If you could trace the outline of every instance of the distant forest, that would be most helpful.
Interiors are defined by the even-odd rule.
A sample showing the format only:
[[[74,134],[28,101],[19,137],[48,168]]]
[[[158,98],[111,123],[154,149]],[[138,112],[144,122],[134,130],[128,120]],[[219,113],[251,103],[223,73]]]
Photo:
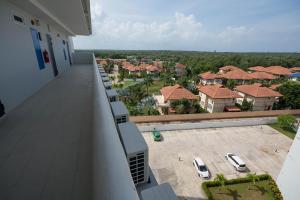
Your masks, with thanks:
[[[242,53],[220,52],[208,52],[186,51],[161,51],[157,50],[150,51],[140,50],[142,51],[132,50],[77,50],[80,51],[87,51],[95,53],[96,57],[107,58],[125,58],[128,56],[136,56],[137,59],[143,58],[147,58],[155,60],[157,59],[167,61],[168,65],[172,65],[174,63],[181,63],[186,65],[195,73],[199,73],[210,70],[214,72],[218,71],[218,68],[223,66],[230,65],[234,65],[239,67],[243,69],[254,66],[266,66],[279,65],[290,68],[293,67],[300,67],[300,53],[255,53],[257,52],[249,53]]]

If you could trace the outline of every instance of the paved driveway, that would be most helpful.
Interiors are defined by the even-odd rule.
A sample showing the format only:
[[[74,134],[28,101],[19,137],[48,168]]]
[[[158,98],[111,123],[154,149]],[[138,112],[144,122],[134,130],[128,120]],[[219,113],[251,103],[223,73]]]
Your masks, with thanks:
[[[193,200],[205,198],[201,190],[201,185],[202,181],[197,175],[192,163],[193,157],[198,156],[206,163],[211,172],[213,177],[218,173],[222,173],[228,178],[234,178],[247,175],[244,173],[236,172],[234,169],[224,157],[227,152],[231,152],[237,154],[246,162],[247,166],[251,172],[264,173],[266,172],[276,178],[280,170],[289,149],[293,141],[268,126],[264,125],[262,126],[232,127],[170,131],[162,131],[163,141],[159,142],[154,142],[149,132],[142,133],[149,147],[149,162],[158,183],[170,182],[177,195],[181,199],[188,199]],[[274,151],[278,148],[278,152]]]

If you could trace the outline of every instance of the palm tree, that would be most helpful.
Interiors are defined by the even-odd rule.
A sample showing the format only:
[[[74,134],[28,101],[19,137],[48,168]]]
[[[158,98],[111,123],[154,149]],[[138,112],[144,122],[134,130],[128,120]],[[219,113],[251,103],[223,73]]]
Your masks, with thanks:
[[[153,84],[153,80],[152,77],[147,74],[145,78],[144,79],[144,83],[146,86],[147,91],[147,95],[149,95],[149,86]]]
[[[247,179],[248,177],[249,181],[250,179],[254,186],[256,183],[256,181],[259,181],[259,177],[255,174],[257,173],[247,173]],[[250,185],[249,183],[248,190],[250,189]]]
[[[226,179],[224,175],[225,174],[219,173],[221,174],[216,174],[216,178],[215,176],[214,181],[218,182],[219,186],[219,193],[221,188],[225,188]]]

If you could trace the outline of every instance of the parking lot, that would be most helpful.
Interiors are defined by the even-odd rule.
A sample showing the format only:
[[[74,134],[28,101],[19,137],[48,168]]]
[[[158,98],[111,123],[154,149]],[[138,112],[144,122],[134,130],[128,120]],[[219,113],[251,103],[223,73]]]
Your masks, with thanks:
[[[236,172],[233,167],[223,156],[229,152],[234,153],[246,162],[249,171],[259,173],[257,174],[268,172],[275,180],[279,173],[288,151],[292,143],[292,140],[266,125],[261,126],[256,126],[234,127],[170,131],[162,131],[163,140],[160,142],[154,142],[150,132],[144,132],[143,135],[149,147],[149,163],[155,177],[159,183],[169,182],[177,195],[180,199],[187,199],[191,200],[202,199],[205,197],[201,190],[202,179],[198,177],[195,169],[192,164],[193,157],[199,156],[207,165],[213,177],[212,180],[216,173],[222,173],[229,179],[247,175],[246,173]]]

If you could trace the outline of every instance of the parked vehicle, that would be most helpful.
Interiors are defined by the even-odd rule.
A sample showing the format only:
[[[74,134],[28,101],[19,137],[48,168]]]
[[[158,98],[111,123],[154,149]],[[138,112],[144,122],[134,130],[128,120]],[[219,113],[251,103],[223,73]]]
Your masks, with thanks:
[[[160,131],[156,130],[156,128],[154,128],[152,132],[152,134],[154,141],[161,141],[161,136]]]
[[[204,163],[201,159],[202,158],[197,157],[195,159],[194,157],[193,164],[197,171],[199,177],[206,178],[206,179],[210,178],[210,173],[208,169]]]
[[[246,165],[244,161],[234,154],[232,153],[227,153],[225,156],[225,157],[234,167],[237,171],[246,171]]]

